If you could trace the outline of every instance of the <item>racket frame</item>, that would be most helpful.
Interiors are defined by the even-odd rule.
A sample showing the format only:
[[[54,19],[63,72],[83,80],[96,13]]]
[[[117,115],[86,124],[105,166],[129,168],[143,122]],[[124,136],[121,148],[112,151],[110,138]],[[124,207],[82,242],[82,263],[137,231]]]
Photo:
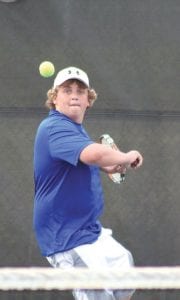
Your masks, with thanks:
[[[99,139],[101,144],[104,144],[110,146],[112,149],[119,150],[119,149],[115,143],[113,139],[110,135],[106,133],[106,134],[101,135]],[[115,183],[120,184],[125,181],[125,174],[123,173],[124,174],[118,173],[108,173],[109,178]]]

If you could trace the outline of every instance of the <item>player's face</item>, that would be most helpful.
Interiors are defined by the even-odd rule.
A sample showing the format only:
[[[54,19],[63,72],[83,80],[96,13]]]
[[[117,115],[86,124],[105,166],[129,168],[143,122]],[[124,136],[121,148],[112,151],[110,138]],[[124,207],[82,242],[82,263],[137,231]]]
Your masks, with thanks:
[[[78,123],[82,123],[84,116],[86,110],[89,105],[88,96],[88,88],[87,88],[82,84],[76,81],[74,81],[71,83],[65,82],[64,84],[60,86],[57,95],[56,99],[54,100],[55,108],[60,112],[64,114],[70,118],[74,121]]]

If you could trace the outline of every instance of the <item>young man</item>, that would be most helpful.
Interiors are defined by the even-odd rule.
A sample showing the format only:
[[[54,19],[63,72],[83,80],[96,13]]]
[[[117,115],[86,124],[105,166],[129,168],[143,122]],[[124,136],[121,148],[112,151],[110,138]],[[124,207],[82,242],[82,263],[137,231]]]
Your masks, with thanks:
[[[35,191],[34,214],[34,227],[37,239],[42,255],[46,257],[52,266],[61,268],[78,267],[96,268],[109,267],[123,268],[133,266],[133,260],[130,252],[126,249],[112,237],[110,229],[104,229],[98,219],[103,211],[103,195],[99,171],[101,169],[107,172],[122,172],[126,169],[137,168],[141,166],[143,159],[140,153],[135,150],[125,153],[112,149],[106,145],[102,145],[91,140],[82,125],[86,109],[91,107],[96,99],[96,92],[90,88],[89,79],[86,73],[80,69],[73,67],[69,67],[58,72],[52,89],[48,91],[48,98],[45,105],[50,109],[48,117],[42,121],[37,131],[34,148],[34,169]],[[130,299],[134,291],[110,290],[97,291],[85,290],[74,290],[73,294],[75,299],[82,300],[111,300]],[[134,168],[133,162],[138,162]]]

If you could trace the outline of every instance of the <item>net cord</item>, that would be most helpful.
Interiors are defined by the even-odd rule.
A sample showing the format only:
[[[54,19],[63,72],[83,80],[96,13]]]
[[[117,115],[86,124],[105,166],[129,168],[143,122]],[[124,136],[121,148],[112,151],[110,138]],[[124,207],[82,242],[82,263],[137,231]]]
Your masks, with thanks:
[[[158,289],[180,289],[180,267],[136,267],[122,270],[112,269],[105,269],[97,270],[95,269],[75,268],[65,270],[41,267],[15,268],[0,268],[0,289],[5,291],[10,290],[61,290],[84,289]]]

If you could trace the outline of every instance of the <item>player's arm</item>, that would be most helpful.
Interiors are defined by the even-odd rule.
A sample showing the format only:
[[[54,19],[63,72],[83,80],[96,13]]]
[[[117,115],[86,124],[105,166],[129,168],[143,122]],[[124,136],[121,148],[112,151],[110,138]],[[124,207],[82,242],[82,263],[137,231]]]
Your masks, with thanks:
[[[116,166],[120,165],[127,168],[133,167],[133,165],[136,161],[136,168],[141,166],[143,159],[141,155],[138,151],[134,150],[130,151],[126,153],[110,148],[109,146],[96,143],[94,143],[89,145],[83,149],[80,155],[80,160],[85,163],[88,164],[95,164],[99,166],[101,168],[112,166]]]

